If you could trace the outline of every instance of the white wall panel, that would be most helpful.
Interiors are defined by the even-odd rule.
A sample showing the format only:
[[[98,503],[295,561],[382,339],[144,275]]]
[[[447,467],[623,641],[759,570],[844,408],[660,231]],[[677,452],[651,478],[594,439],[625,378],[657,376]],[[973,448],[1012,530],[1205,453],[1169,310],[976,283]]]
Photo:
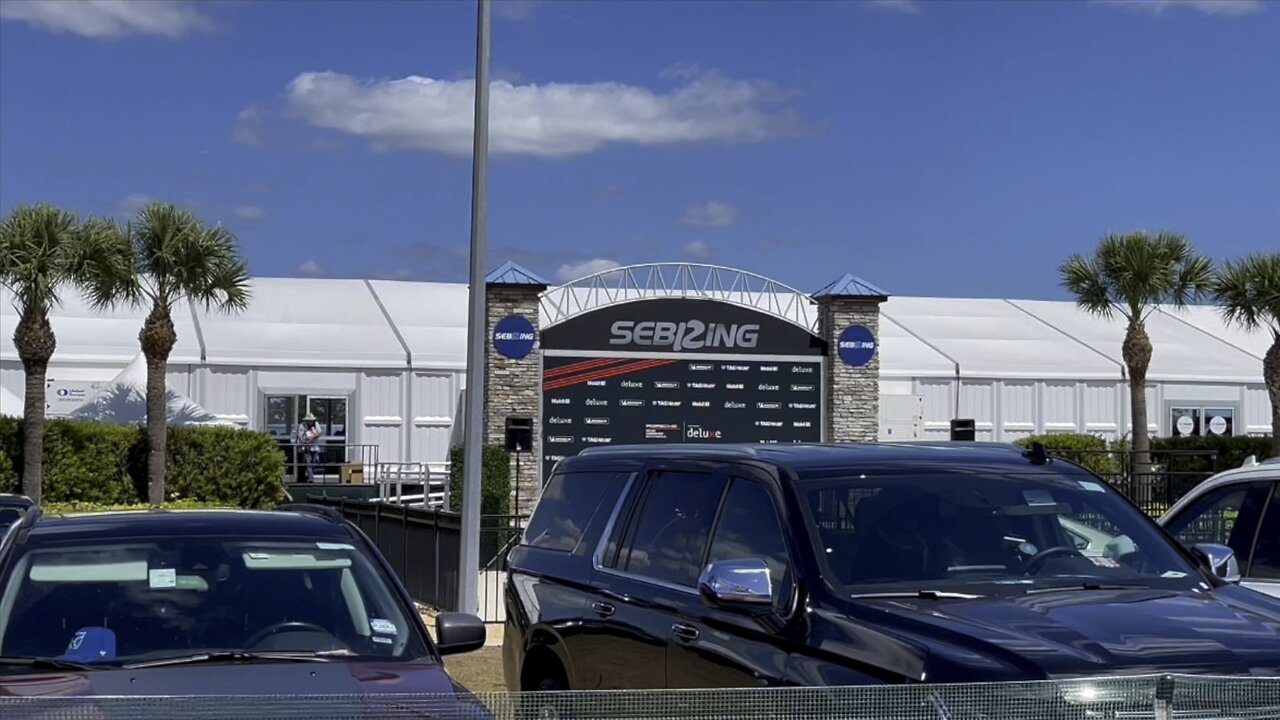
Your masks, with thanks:
[[[403,391],[404,373],[400,371],[367,371],[362,375],[353,410],[360,419],[360,444],[378,446],[378,458],[380,462],[396,462],[407,461],[402,450],[403,428],[406,422]]]
[[[251,371],[245,367],[223,366],[201,368],[197,391],[192,396],[193,400],[210,412],[220,417],[252,427],[261,427],[264,418],[253,418],[253,402],[251,396]]]
[[[1078,396],[1077,392],[1078,382],[1045,381],[1042,385],[1041,421],[1043,432],[1080,432],[1080,425]]]
[[[1268,393],[1264,385],[1249,385],[1244,388],[1243,392],[1244,396],[1242,412],[1243,418],[1243,427],[1236,430],[1237,434],[1269,434],[1272,429],[1272,409]]]
[[[995,440],[995,382],[962,381],[960,389],[959,418],[973,418],[976,426],[975,439],[981,441]]]
[[[1034,382],[1022,382],[1004,381],[1000,387],[1000,403],[998,416],[1000,427],[997,439],[1008,441],[1027,436],[1039,430],[1037,407],[1037,394],[1038,384]]]
[[[412,379],[412,419],[406,419],[412,423],[410,457],[411,461],[436,463],[447,461],[451,430],[456,414],[456,400],[460,383],[460,374],[455,372],[414,372]]]
[[[1084,431],[1093,434],[1103,434],[1114,438],[1120,434],[1122,425],[1122,402],[1127,403],[1127,392],[1123,383],[1109,382],[1088,382],[1083,384],[1083,395]]]
[[[950,437],[950,420],[954,417],[955,401],[954,381],[950,380],[923,379],[917,381],[917,393],[924,398],[923,415],[923,436],[930,439],[943,439]]]
[[[1148,384],[1146,388],[1147,422],[1149,431],[1152,436],[1160,435],[1164,425],[1163,404],[1161,400],[1161,387],[1153,384]]]
[[[192,397],[192,381],[193,367],[186,364],[179,364],[169,363],[166,369],[166,383],[169,388],[188,397]]]

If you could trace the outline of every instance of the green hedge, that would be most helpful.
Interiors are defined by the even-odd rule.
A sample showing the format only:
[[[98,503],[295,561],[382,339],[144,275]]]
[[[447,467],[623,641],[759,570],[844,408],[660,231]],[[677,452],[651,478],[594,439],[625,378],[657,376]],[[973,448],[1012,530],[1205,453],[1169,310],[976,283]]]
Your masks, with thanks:
[[[1261,460],[1271,456],[1271,437],[1238,436],[1234,437],[1211,436],[1207,437],[1152,438],[1152,449],[1155,454],[1153,460],[1173,471],[1220,471],[1239,467],[1251,454]],[[1217,453],[1216,467],[1209,457],[1202,455],[1172,455],[1160,456],[1159,451],[1212,451]]]
[[[1119,473],[1121,469],[1116,455],[1108,452],[1109,448],[1106,439],[1095,435],[1072,433],[1049,433],[1051,434],[1034,435],[1016,442],[1023,447],[1030,447],[1033,442],[1040,442],[1048,451],[1063,451],[1062,456],[1100,475],[1113,475]]]
[[[271,437],[265,433],[225,427],[175,427],[169,428],[166,489],[169,499],[255,508],[269,507],[284,499],[284,458]],[[127,505],[145,502],[147,439],[143,428],[82,420],[52,420],[45,423],[43,504],[82,503],[93,505]],[[21,483],[16,471],[6,476],[3,471],[5,460],[14,468],[22,468],[22,426],[19,420],[0,417],[0,492],[21,492]]]
[[[57,515],[77,513],[133,511],[149,510],[153,507],[145,503],[117,504],[106,504],[82,502],[66,502],[64,503],[42,503],[42,511],[48,515]],[[160,509],[167,510],[220,509],[240,509],[234,506],[223,503],[213,503],[188,500],[178,500],[165,503]]]
[[[504,515],[510,513],[511,503],[510,453],[501,445],[487,445],[482,452],[482,490],[481,515]],[[460,444],[450,449],[450,511],[460,513],[463,493],[464,449]]]

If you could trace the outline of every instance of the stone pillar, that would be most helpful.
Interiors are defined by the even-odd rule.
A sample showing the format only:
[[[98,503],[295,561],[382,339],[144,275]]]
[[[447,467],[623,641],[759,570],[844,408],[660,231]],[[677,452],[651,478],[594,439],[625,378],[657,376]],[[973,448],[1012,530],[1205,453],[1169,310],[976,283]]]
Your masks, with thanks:
[[[829,349],[824,376],[825,407],[824,414],[824,437],[827,442],[873,442],[878,439],[879,419],[879,326],[880,304],[888,298],[885,292],[851,275],[846,275],[813,295],[819,306],[819,334],[828,344]],[[839,343],[841,334],[847,328],[856,325],[866,327],[875,339],[875,351],[870,360],[861,366],[850,365],[841,358]]]
[[[493,342],[494,327],[503,318],[514,315],[528,320],[537,334],[539,327],[539,296],[548,285],[545,280],[513,263],[508,263],[486,276],[485,424],[484,440],[486,445],[504,445],[507,417],[531,418],[532,422],[533,445],[522,452],[518,460],[513,455],[511,466],[512,490],[512,511],[525,514],[531,511],[540,487],[541,428],[539,414],[541,394],[542,354],[540,343],[535,343],[533,350],[523,358],[510,358],[498,353]]]

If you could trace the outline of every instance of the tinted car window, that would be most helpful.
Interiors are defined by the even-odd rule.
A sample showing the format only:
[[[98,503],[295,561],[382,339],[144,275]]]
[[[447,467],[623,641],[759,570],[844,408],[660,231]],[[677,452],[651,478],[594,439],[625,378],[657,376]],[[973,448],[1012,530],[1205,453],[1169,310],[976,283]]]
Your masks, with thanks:
[[[631,533],[618,565],[624,571],[683,586],[695,587],[713,522],[723,493],[723,480],[709,474],[665,472],[654,477],[642,502]]]
[[[783,533],[773,499],[764,485],[754,481],[734,479],[727,494],[707,559],[707,563],[738,559],[762,559],[769,567],[774,597],[785,602],[786,589],[790,584],[788,555]]]
[[[92,661],[105,663],[153,660],[212,651],[282,651],[331,654],[337,657],[403,660],[425,657],[428,650],[379,567],[365,554],[347,543],[288,542],[222,537],[183,537],[114,543],[34,545],[18,558],[0,587],[0,656],[58,657],[88,643],[110,650]]]
[[[553,476],[542,493],[524,535],[524,543],[530,546],[552,550],[571,552],[577,547],[587,524],[593,516],[607,487],[615,477],[615,473],[560,473]]]
[[[1201,496],[1166,524],[1166,529],[1186,547],[1191,547],[1198,543],[1211,543],[1227,545],[1234,551],[1238,558],[1247,559],[1251,550],[1256,522],[1265,498],[1265,485],[1260,483],[1239,483],[1218,488]]]
[[[1145,517],[1094,476],[1045,473],[1014,474],[958,471],[919,474],[886,472],[809,482],[803,492],[810,523],[830,580],[866,592],[913,591],[924,589],[975,589],[980,593],[1019,593],[1030,589],[1074,584],[1086,581],[1190,589],[1198,580],[1197,571]]]
[[[1271,500],[1263,518],[1257,537],[1257,542],[1248,571],[1248,576],[1267,579],[1280,579],[1280,485],[1276,485],[1271,496]]]

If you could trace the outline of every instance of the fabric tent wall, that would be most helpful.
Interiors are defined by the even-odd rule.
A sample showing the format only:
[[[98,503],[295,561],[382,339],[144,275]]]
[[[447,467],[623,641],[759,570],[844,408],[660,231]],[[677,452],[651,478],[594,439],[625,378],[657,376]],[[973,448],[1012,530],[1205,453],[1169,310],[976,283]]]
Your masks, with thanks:
[[[3,387],[0,387],[0,416],[21,417],[24,411],[23,399]]]
[[[101,388],[80,407],[71,413],[72,418],[96,420],[121,424],[143,423],[147,419],[146,396],[146,383],[147,371],[145,358],[139,353],[112,381]],[[219,419],[179,392],[167,387],[167,402],[166,413],[168,425],[214,424],[232,425]]]

